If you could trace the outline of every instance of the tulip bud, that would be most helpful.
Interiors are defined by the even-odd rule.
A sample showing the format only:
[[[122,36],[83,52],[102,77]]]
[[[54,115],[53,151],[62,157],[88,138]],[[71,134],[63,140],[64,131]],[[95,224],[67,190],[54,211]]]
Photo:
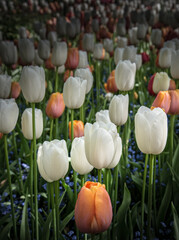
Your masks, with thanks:
[[[87,80],[81,80],[80,78],[76,77],[69,77],[64,84],[63,91],[63,95],[64,101],[66,106],[71,109],[75,109],[79,108],[83,105],[85,98],[86,88],[87,84]]]
[[[114,48],[113,44],[113,40],[111,39],[106,38],[105,40],[104,38],[104,49],[109,53],[113,52],[113,48]]]
[[[95,182],[86,182],[85,184],[80,191],[78,195],[78,198],[75,207],[75,220],[77,227],[81,232],[88,233],[99,233],[104,231],[108,229],[111,223],[112,219],[112,207],[110,198],[107,191],[105,190],[105,186],[106,185]]]
[[[152,29],[151,38],[152,43],[156,46],[159,47],[161,45],[162,39],[162,31],[159,29]]]
[[[113,96],[114,95],[110,92],[109,92],[105,94],[105,98],[106,98],[108,102],[110,102]]]
[[[57,25],[56,26],[57,32],[60,38],[61,37],[65,37],[66,35],[66,21],[65,17],[60,17],[57,21]]]
[[[156,95],[153,90],[153,83],[156,73],[152,75],[149,81],[148,86],[148,91],[150,95],[155,96]]]
[[[16,63],[17,61],[18,56],[17,53],[17,47],[13,44],[15,43],[7,41],[4,41],[0,42],[0,56],[2,61],[5,65],[10,66]]]
[[[171,60],[172,50],[169,48],[164,47],[166,48],[161,48],[159,54],[159,66],[162,68],[169,68],[171,65]]]
[[[11,77],[7,75],[1,75],[0,73],[0,98],[8,98],[10,94],[11,86]]]
[[[19,97],[21,90],[21,88],[19,82],[12,82],[11,87],[11,98],[17,99]]]
[[[146,63],[150,61],[150,57],[146,52],[142,52],[144,53],[141,53],[142,57],[142,63]]]
[[[44,62],[39,56],[37,48],[35,51],[34,64],[38,66],[44,65],[43,64]]]
[[[67,22],[66,25],[66,33],[68,38],[73,39],[75,38],[76,34],[76,27],[74,23],[72,22]]]
[[[125,37],[119,37],[118,35],[117,40],[117,47],[120,48],[125,48],[126,47],[128,43],[128,39]]]
[[[171,100],[170,93],[169,95],[168,91],[159,91],[159,92],[156,97],[153,103],[152,104],[151,110],[152,109],[153,109],[157,107],[159,107],[163,109],[164,109],[165,113],[167,114],[170,108]]]
[[[83,39],[82,46],[83,44],[83,49],[88,52],[93,52],[95,42],[94,35],[89,33],[85,33]]]
[[[23,67],[22,74],[21,72],[20,83],[19,81],[22,91],[22,92],[26,101],[33,103],[41,102],[43,99],[45,95],[45,75],[44,70],[42,67],[34,66],[30,66],[28,67]]]
[[[104,122],[105,124],[110,123],[111,123],[111,121],[109,115],[109,110],[101,110],[95,114],[96,120],[96,122]]]
[[[25,138],[29,140],[32,140],[33,138],[33,134],[32,117],[32,108],[26,108],[23,113],[22,116],[21,120],[22,132]],[[43,130],[43,118],[42,111],[39,109],[35,109],[35,116],[36,134],[36,139],[40,138],[42,134]]]
[[[19,30],[19,35],[21,39],[23,39],[27,38],[27,31],[25,27],[20,27]]]
[[[131,62],[135,62],[136,54],[137,52],[137,48],[133,46],[128,46],[124,48],[123,55],[123,60],[130,60]]]
[[[23,64],[31,64],[33,62],[35,55],[35,50],[33,42],[29,39],[19,39],[18,43],[19,51],[19,56]]]
[[[141,54],[136,54],[135,61],[134,61],[136,65],[136,69],[139,70],[142,65],[142,58]]]
[[[39,171],[41,175],[47,182],[51,182],[56,181],[65,176],[67,172],[69,167],[68,154],[67,148],[65,140],[60,141],[56,139],[50,142],[46,141],[39,147],[37,157],[37,162]]]
[[[109,115],[110,119],[115,125],[120,126],[125,124],[127,120],[128,116],[129,98],[128,94],[126,95],[120,95],[116,96],[116,94],[112,99],[109,106]]]
[[[0,132],[4,134],[8,134],[9,133],[14,129],[17,122],[18,117],[19,113],[19,109],[14,99],[0,99]]]
[[[176,45],[174,41],[172,40],[168,40],[170,41],[165,41],[163,45],[164,48],[169,48],[171,50],[176,50]]]
[[[178,115],[179,113],[179,89],[175,89],[177,90],[170,90],[168,91],[170,95],[171,99],[170,109],[169,109],[168,113],[174,115]]]
[[[160,108],[156,108],[152,110],[146,107],[142,106],[141,106],[137,112],[135,116],[135,135],[138,147],[139,147],[140,151],[146,154],[154,154],[156,155],[161,153],[164,149],[166,144],[168,131],[167,122],[167,116],[165,112]]]
[[[103,45],[100,43],[96,43],[94,47],[93,53],[93,57],[96,59],[100,59],[99,60],[103,58],[104,56]]]
[[[58,66],[64,65],[67,59],[67,46],[66,42],[55,42],[54,45],[52,52],[52,61],[53,65]]]
[[[47,116],[53,119],[55,118],[59,118],[63,113],[65,109],[65,106],[63,98],[63,94],[61,94],[58,92],[54,93],[52,93],[48,101],[46,108],[46,112]]]
[[[84,123],[82,121],[78,120],[74,120],[73,123],[74,137],[74,138],[78,137],[76,138],[84,136]],[[69,123],[69,136],[71,140],[71,120]]]
[[[174,52],[172,52],[171,63],[171,69],[170,67],[171,76],[175,79],[179,79],[179,66],[178,68],[179,64],[179,50],[178,50]]]
[[[65,72],[65,67],[66,66],[62,65],[58,67],[58,74],[61,74]]]
[[[167,91],[169,88],[170,83],[170,79],[167,74],[168,73],[162,72],[158,73],[157,72],[154,78],[153,85],[152,87],[155,94],[156,92],[156,94],[160,91]]]
[[[123,57],[124,48],[116,48],[114,52],[114,61],[116,65],[117,65],[119,61],[122,61]]]
[[[51,47],[53,47],[55,43],[56,41],[57,43],[57,33],[54,31],[50,31],[48,34],[48,39],[50,42]]]
[[[40,40],[38,46],[38,53],[40,58],[44,60],[44,61],[48,59],[50,55],[50,42],[47,40]]]
[[[87,53],[86,51],[79,51],[79,61],[78,68],[87,68],[89,64],[88,62]]]
[[[116,85],[115,78],[115,70],[113,70],[110,74],[107,80],[106,89],[108,91],[112,93],[114,93],[118,91],[118,89]]]
[[[73,70],[77,68],[79,63],[79,53],[77,48],[69,48],[68,51],[67,59],[65,65],[67,69]]]
[[[90,68],[86,68],[84,69],[77,69],[75,72],[75,77],[78,77],[84,80],[87,80],[86,93],[86,94],[89,93],[89,92],[91,89],[93,85],[93,76],[90,70],[88,69]]]
[[[137,34],[137,30],[138,32],[137,27],[133,27],[133,28],[128,30],[128,32],[129,40],[130,44],[135,45],[138,43]]]
[[[126,34],[126,29],[125,24],[123,21],[122,23],[118,22],[117,25],[117,34],[120,36],[125,36]]]
[[[140,23],[139,25],[138,23],[137,35],[138,39],[145,39],[145,38],[147,31],[148,26],[146,24]]]
[[[97,19],[92,19],[92,28],[95,33],[97,33],[99,30],[99,20]]]

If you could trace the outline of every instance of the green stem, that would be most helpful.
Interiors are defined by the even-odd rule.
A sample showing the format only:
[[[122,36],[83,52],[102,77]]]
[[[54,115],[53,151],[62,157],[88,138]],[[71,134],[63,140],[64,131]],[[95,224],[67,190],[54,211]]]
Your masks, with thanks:
[[[33,196],[33,142],[31,141],[30,157],[30,186],[31,202],[31,212],[34,217],[34,211]],[[34,238],[34,218],[32,218],[32,238]]]
[[[58,67],[56,67],[55,74],[55,92],[58,92]]]
[[[73,126],[74,114],[74,109],[71,109],[71,141],[73,141],[74,137],[74,130]]]
[[[54,119],[50,119],[50,134],[49,141],[52,141],[53,135],[53,131]]]
[[[88,238],[88,236],[85,232],[84,237],[84,239],[87,240]]]
[[[147,170],[148,158],[148,154],[146,154],[145,159],[145,165],[144,169],[143,182],[142,193],[141,208],[141,240],[143,240],[143,234],[144,218],[144,208],[145,194],[146,178],[147,174]]]
[[[10,197],[11,205],[12,219],[13,223],[14,235],[15,239],[17,239],[17,232],[16,225],[15,216],[14,205],[13,201],[12,188],[11,180],[10,169],[8,155],[7,139],[7,135],[4,135],[4,143],[5,157],[7,169],[7,173],[9,188]]]
[[[98,169],[98,182],[101,183],[101,177],[102,169]]]
[[[84,124],[84,103],[80,108],[80,119]]]
[[[57,140],[58,136],[58,118],[56,118],[55,121],[55,137]]]
[[[154,215],[155,227],[156,225],[156,183],[155,185],[156,179],[156,158],[154,155],[154,170],[153,185],[154,185],[153,190],[153,197],[154,211]]]
[[[152,197],[153,181],[153,173],[154,161],[154,157],[151,153],[150,159],[149,174],[149,180],[148,195],[148,213],[147,224],[148,222],[147,231],[147,238],[150,240],[151,238],[151,225],[152,209]]]
[[[54,183],[55,193],[55,201],[56,215],[56,221],[57,235],[57,239],[59,239],[59,208],[58,203],[59,189],[59,181],[55,181]]]
[[[174,129],[175,115],[171,115],[170,118],[170,158],[169,162],[172,167],[173,152],[173,145],[174,133]]]
[[[114,204],[113,202],[114,206],[114,220],[115,222],[116,212],[117,201],[118,191],[118,178],[119,164],[117,164],[117,165],[114,169],[114,178],[115,184],[114,182],[115,186],[114,199]]]
[[[36,240],[39,240],[39,236],[38,219],[38,201],[37,197],[38,191],[37,182],[38,184],[37,173],[37,168],[36,151],[36,134],[35,117],[35,103],[32,103],[32,118],[33,134],[33,142],[34,158],[34,163],[33,161],[34,169],[34,192],[35,208],[35,218],[36,234]]]
[[[109,173],[110,169],[105,169],[105,180],[106,190],[109,194]]]
[[[69,111],[67,107],[66,112],[67,110],[66,117],[67,115],[66,122],[66,142],[68,139],[68,131],[69,125],[68,127],[69,123]]]
[[[50,184],[51,198],[51,204],[52,208],[53,222],[53,228],[54,236],[54,240],[57,240],[56,225],[56,214],[55,210],[54,197],[54,192],[53,183]]]
[[[81,186],[82,188],[85,182],[85,175],[81,175]]]

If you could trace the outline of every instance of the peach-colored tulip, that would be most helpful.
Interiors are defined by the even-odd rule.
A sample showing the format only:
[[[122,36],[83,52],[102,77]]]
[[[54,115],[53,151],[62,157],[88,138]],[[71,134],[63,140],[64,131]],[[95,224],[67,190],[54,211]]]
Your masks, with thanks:
[[[69,69],[73,70],[77,68],[79,63],[79,53],[77,48],[69,48],[68,51],[67,59],[65,65],[66,68]]]
[[[80,137],[84,136],[84,123],[82,121],[78,120],[74,120],[73,122],[74,134],[74,138],[76,137]],[[69,136],[71,140],[71,120],[69,123]]]
[[[151,109],[156,108],[154,107],[159,107],[163,109],[166,112],[164,113],[168,113],[168,112],[170,108],[171,100],[170,93],[169,95],[168,91],[160,91],[157,95],[152,105]]]
[[[112,207],[110,198],[105,188],[105,185],[97,182],[93,182],[88,181],[84,185],[78,195],[78,198],[75,207],[75,220],[77,227],[81,232],[88,233],[99,233],[104,231],[108,229],[111,223],[113,214],[112,211]]]
[[[118,91],[115,80],[115,70],[113,70],[109,76],[107,81],[107,85],[106,83],[105,88],[107,92],[111,92],[114,93]]]
[[[168,112],[168,114],[177,115],[179,114],[179,89],[175,89],[177,90],[170,90],[168,91],[171,97],[171,101],[170,108]]]
[[[54,119],[55,118],[56,118],[60,117],[63,113],[65,109],[65,106],[63,98],[63,94],[62,94],[58,92],[54,93],[52,93],[47,104],[46,108],[46,112],[47,116]]]
[[[12,82],[11,85],[11,98],[13,98],[17,99],[20,94],[21,90],[21,88],[19,82]]]
[[[0,132],[0,139],[2,139],[3,135],[4,134]]]
[[[170,82],[169,90],[175,90],[176,89],[176,85],[175,81],[171,79]]]

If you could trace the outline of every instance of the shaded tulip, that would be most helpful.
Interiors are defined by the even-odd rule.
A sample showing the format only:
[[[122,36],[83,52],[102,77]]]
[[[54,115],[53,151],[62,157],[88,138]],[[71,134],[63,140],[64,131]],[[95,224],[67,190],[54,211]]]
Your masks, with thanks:
[[[88,62],[87,53],[86,51],[79,51],[79,61],[78,68],[87,68],[89,64]]]
[[[45,95],[45,73],[43,68],[42,67],[34,66],[30,66],[28,67],[23,67],[22,74],[21,72],[20,83],[19,81],[22,91],[22,92],[26,101],[33,103],[41,102],[43,99]]]
[[[42,66],[44,62],[43,59],[40,58],[38,52],[37,48],[35,51],[34,64],[38,66]]]
[[[17,99],[19,97],[21,90],[21,88],[19,82],[12,82],[11,85],[11,95],[10,93],[11,97],[12,98]]]
[[[113,41],[114,40],[110,39],[106,38],[108,39],[104,39],[104,49],[109,53],[113,52],[114,44],[113,46]]]
[[[75,220],[77,227],[81,232],[88,233],[99,233],[104,231],[108,229],[112,221],[112,214],[113,216],[111,201],[108,193],[105,189],[105,185],[97,182],[86,182],[85,184],[80,191],[78,195],[77,201],[75,207]]]
[[[64,82],[66,82],[66,81],[69,77],[73,77],[73,71],[69,70],[66,70],[63,77]]]
[[[106,98],[108,102],[110,102],[113,96],[114,95],[110,92],[109,92],[105,94],[105,98]]]
[[[75,38],[76,34],[76,27],[74,23],[72,22],[67,22],[66,25],[66,33],[68,38],[73,39]]]
[[[68,154],[67,148],[65,140],[60,141],[56,139],[50,142],[46,141],[39,147],[37,157],[37,162],[39,171],[41,175],[47,182],[51,182],[56,181],[65,176],[67,172],[69,167]]]
[[[58,67],[58,74],[61,74],[65,72],[65,65],[62,65]]]
[[[66,35],[66,21],[65,17],[61,17],[59,18],[58,18],[56,27],[58,36],[61,37],[65,37]]]
[[[79,61],[79,53],[77,48],[69,48],[68,51],[67,59],[65,65],[66,68],[72,70],[76,69],[78,67]]]
[[[74,120],[73,123],[74,137],[74,138],[78,137],[76,138],[84,136],[84,123],[82,121],[78,120]],[[69,136],[71,140],[71,120],[69,123]]]
[[[97,33],[99,30],[99,20],[97,19],[92,19],[92,28],[95,33]]]
[[[162,108],[165,112],[167,114],[169,110],[171,102],[171,98],[169,93],[167,92],[169,91],[160,91],[157,95],[153,103],[152,104],[151,109],[158,107]]]
[[[126,123],[128,116],[129,98],[128,94],[126,95],[115,95],[112,99],[109,106],[109,115],[111,122],[113,122],[115,125],[120,126]]]
[[[85,98],[86,88],[87,84],[87,80],[83,80],[77,77],[69,77],[64,84],[63,91],[63,95],[64,101],[66,106],[71,109],[75,109],[79,108],[83,105]]]
[[[29,140],[32,140],[33,138],[33,134],[32,117],[32,108],[26,108],[23,113],[21,118],[21,122],[22,132],[25,138]],[[36,134],[36,139],[40,138],[42,134],[43,130],[43,115],[41,110],[36,108],[35,109],[35,116]]]
[[[117,25],[117,29],[116,30],[118,35],[121,36],[125,36],[126,34],[126,29],[125,24],[123,21],[122,23],[118,22]]]
[[[137,34],[137,30],[138,32],[137,27],[134,27],[128,30],[128,35],[130,44],[135,45],[138,43]]]
[[[170,90],[168,91],[170,95],[171,99],[170,109],[169,109],[168,113],[174,115],[178,115],[179,113],[179,89],[175,89],[177,90]]]
[[[35,50],[33,42],[29,39],[19,39],[18,44],[19,52],[19,56],[23,64],[31,64],[33,62],[35,55]]]
[[[40,40],[38,46],[38,53],[40,58],[44,60],[44,61],[48,59],[50,55],[50,42],[47,40]]]
[[[88,52],[93,52],[94,48],[95,41],[94,36],[94,35],[89,33],[85,33],[83,37],[82,43],[83,47],[84,50]]]
[[[85,152],[84,139],[84,137],[77,137],[73,140],[71,150],[70,156],[71,154],[71,164],[73,169],[78,173],[82,175],[87,174],[93,170],[93,166],[88,163]]]
[[[19,35],[21,39],[26,38],[27,38],[27,31],[25,27],[20,27],[19,30]]]
[[[0,99],[0,132],[4,134],[8,134],[9,133],[14,129],[17,122],[18,117],[19,113],[19,109],[14,99]]]
[[[150,61],[150,56],[145,52],[143,52],[141,53],[142,57],[142,63],[146,63]]]
[[[105,89],[110,92],[113,93],[117,92],[118,90],[115,80],[115,70],[113,70],[110,74],[107,80],[106,87]]]
[[[170,40],[169,41],[165,41],[163,45],[164,48],[168,48],[172,50],[176,50],[176,45],[174,41]]]
[[[2,61],[5,65],[10,66],[16,63],[17,61],[18,56],[17,52],[17,48],[14,44],[13,42],[5,41],[1,41],[0,44],[0,56]]]
[[[179,50],[172,52],[171,63],[171,69],[170,67],[171,76],[175,79],[179,79],[179,66],[178,68],[179,64]]]
[[[158,47],[161,45],[162,41],[162,31],[159,29],[152,29],[151,36],[151,38],[152,44]]]
[[[80,34],[81,26],[80,20],[77,18],[73,17],[72,19],[71,17],[71,22],[72,22],[75,28],[75,33],[76,35]]]
[[[99,60],[104,58],[105,52],[105,50],[103,48],[103,44],[99,43],[96,43],[94,47],[93,54],[93,56],[94,58]]]
[[[46,108],[46,112],[47,116],[53,119],[55,118],[59,118],[63,113],[65,109],[65,106],[63,98],[63,94],[62,94],[58,92],[54,93],[52,93],[48,101]]]
[[[152,75],[149,81],[148,86],[148,91],[150,95],[155,96],[156,95],[154,91],[153,90],[153,83],[156,73]]]
[[[139,25],[138,23],[137,34],[137,38],[140,39],[145,39],[147,31],[148,26],[146,24],[142,23],[140,23]]]
[[[117,47],[121,48],[125,48],[126,47],[128,43],[128,39],[125,37],[119,37],[118,35],[117,40]]]
[[[90,70],[88,69],[90,68],[86,68],[84,69],[77,69],[75,72],[75,77],[78,77],[84,80],[87,80],[86,93],[86,94],[89,93],[89,92],[91,89],[93,85],[93,76]]]
[[[164,47],[166,48],[161,48],[159,54],[159,66],[162,68],[169,68],[171,64],[171,62],[172,50],[169,48]]]
[[[6,75],[1,75],[0,73],[0,98],[8,98],[10,94],[11,88],[11,77],[5,74]]]
[[[123,60],[123,56],[124,48],[116,48],[114,52],[114,61],[117,66],[118,62]]]
[[[96,122],[104,122],[106,124],[111,122],[109,115],[109,110],[101,110],[95,114],[96,120]]]
[[[134,61],[136,65],[136,69],[139,70],[141,68],[142,64],[142,58],[141,54],[136,54],[135,61]]]
[[[164,149],[166,144],[168,131],[167,122],[167,116],[165,112],[160,108],[155,108],[151,111],[148,107],[141,106],[138,110],[135,116],[135,135],[138,147],[140,151],[146,154],[160,154]]]
[[[171,79],[170,82],[169,90],[175,90],[176,89],[176,85],[175,81]]]
[[[156,94],[160,91],[167,91],[169,88],[170,83],[170,79],[167,74],[168,73],[162,72],[158,73],[156,73],[156,74],[153,81],[153,85],[152,87],[155,94]]]
[[[127,60],[123,61],[119,61],[118,65],[116,66],[115,73],[115,81],[118,89],[122,91],[128,91],[133,89],[134,88],[135,78],[136,68],[136,64],[131,62]]]
[[[55,42],[57,42],[57,32],[53,31],[50,31],[48,34],[48,39],[50,42],[51,47],[53,47]]]
[[[55,42],[53,47],[52,54],[52,64],[56,66],[60,66],[64,65],[67,59],[67,46],[66,42]]]
[[[123,60],[130,60],[131,62],[135,62],[135,60],[137,52],[137,48],[133,46],[128,46],[124,48],[123,55]]]

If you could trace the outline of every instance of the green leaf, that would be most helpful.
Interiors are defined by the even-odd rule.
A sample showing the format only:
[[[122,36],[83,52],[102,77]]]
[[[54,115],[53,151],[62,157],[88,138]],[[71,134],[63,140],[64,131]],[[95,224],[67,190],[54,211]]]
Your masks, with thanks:
[[[28,203],[28,193],[27,191],[25,201],[22,213],[22,217],[20,231],[20,239],[25,239],[29,240],[31,239],[30,234],[30,232],[28,222],[28,215],[27,211]]]
[[[40,239],[47,240],[48,240],[50,235],[50,231],[52,220],[52,211],[51,211],[48,216],[46,221],[43,226],[42,234],[42,238]]]
[[[10,231],[11,227],[12,229],[13,223],[12,221],[10,222],[5,226],[1,232],[0,236],[0,240],[10,239],[7,237],[9,236],[7,236]]]
[[[135,175],[131,175],[132,179],[137,185],[138,187],[139,185],[139,189],[142,190],[143,182],[143,181],[139,176]]]
[[[63,230],[68,223],[72,218],[74,215],[74,210],[69,214],[67,215],[61,223],[60,226],[60,231],[64,231]]]
[[[138,93],[139,97],[139,101],[141,105],[144,105],[145,100],[145,96],[143,91],[139,91]]]
[[[68,184],[66,184],[64,180],[62,180],[62,184],[66,191],[71,203],[73,203],[73,198],[74,200],[73,196],[73,192],[71,188],[70,188]]]
[[[172,201],[171,205],[172,207],[172,211],[174,219],[174,225],[175,235],[175,239],[178,240],[179,238],[179,218],[177,212],[173,203]]]

